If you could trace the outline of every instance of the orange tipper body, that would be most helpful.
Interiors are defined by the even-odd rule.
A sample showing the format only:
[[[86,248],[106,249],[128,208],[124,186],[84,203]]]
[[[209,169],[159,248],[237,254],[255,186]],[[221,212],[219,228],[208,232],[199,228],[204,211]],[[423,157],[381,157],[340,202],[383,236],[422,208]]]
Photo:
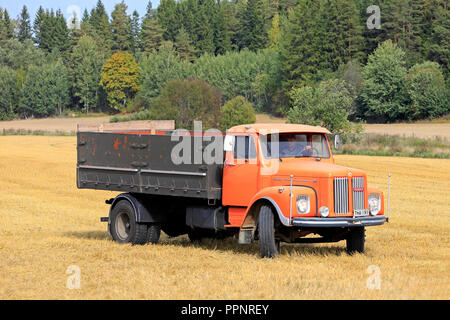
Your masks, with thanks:
[[[117,125],[110,129],[77,131],[77,188],[116,191],[121,193],[105,202],[110,205],[109,216],[100,219],[108,223],[108,230],[114,240],[120,243],[144,244],[158,242],[161,230],[171,237],[187,234],[191,241],[199,241],[203,238],[221,238],[235,236],[241,245],[259,241],[260,257],[274,257],[280,253],[280,242],[297,243],[337,242],[345,239],[348,253],[364,252],[365,238],[365,227],[380,225],[386,222],[383,192],[377,188],[369,186],[366,173],[362,170],[336,165],[332,154],[328,137],[329,131],[323,127],[291,124],[253,124],[236,126],[228,130],[225,134],[183,130],[176,136],[173,123],[164,122],[159,129],[132,130],[131,125]],[[334,139],[335,147],[340,143],[336,135]],[[212,162],[208,155],[214,154]],[[206,144],[214,139],[214,144]]]

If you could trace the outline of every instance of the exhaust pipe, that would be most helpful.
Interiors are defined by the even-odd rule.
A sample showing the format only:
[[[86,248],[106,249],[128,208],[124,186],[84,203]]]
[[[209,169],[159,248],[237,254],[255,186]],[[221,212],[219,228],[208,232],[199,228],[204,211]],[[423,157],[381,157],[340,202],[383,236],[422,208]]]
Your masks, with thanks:
[[[388,176],[388,204],[387,217],[386,222],[389,222],[389,218],[390,206],[390,193],[391,177],[391,173],[389,173]]]

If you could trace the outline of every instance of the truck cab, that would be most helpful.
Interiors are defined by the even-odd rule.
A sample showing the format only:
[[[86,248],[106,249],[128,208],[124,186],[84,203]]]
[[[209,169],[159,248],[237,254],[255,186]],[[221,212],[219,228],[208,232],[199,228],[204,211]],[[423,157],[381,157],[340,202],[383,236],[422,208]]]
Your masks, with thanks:
[[[269,221],[268,229],[275,228],[274,236],[269,236],[263,256],[272,256],[278,254],[278,242],[332,242],[352,238],[348,242],[348,251],[364,252],[364,226],[379,225],[385,223],[383,194],[381,190],[367,185],[367,176],[364,171],[335,164],[327,134],[331,134],[327,129],[313,126],[289,124],[254,124],[234,127],[228,130],[225,140],[225,157],[223,173],[223,189],[222,204],[229,207],[228,218],[231,226],[240,227],[240,240],[243,244],[253,238],[257,232],[261,242],[261,224],[267,215],[274,215],[273,222]],[[319,234],[321,238],[303,238],[312,233]]]

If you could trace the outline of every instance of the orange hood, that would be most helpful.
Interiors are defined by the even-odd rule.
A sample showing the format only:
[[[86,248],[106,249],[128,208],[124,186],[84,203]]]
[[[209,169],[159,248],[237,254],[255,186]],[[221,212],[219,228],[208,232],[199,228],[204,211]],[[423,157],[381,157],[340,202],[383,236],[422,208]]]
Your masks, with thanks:
[[[274,177],[279,176],[279,177],[288,178],[291,174],[295,177],[322,178],[341,177],[362,176],[366,176],[365,172],[361,170],[338,165],[321,161],[308,161],[296,159],[283,159],[283,161],[278,164],[279,166],[278,172],[274,173]]]

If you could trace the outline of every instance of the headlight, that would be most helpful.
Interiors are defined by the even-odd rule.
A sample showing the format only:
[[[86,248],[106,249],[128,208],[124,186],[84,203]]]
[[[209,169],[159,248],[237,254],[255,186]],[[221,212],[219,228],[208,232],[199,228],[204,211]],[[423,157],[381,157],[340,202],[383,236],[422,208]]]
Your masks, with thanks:
[[[380,195],[378,194],[371,194],[370,193],[368,202],[369,206],[369,210],[371,214],[372,215],[374,216],[378,214],[381,208],[380,197]]]
[[[324,206],[322,206],[319,210],[319,214],[323,217],[327,217],[329,215],[329,211],[328,207]]]
[[[299,195],[297,199],[297,209],[299,213],[304,214],[309,213],[310,209],[310,201],[309,196],[305,195]]]

